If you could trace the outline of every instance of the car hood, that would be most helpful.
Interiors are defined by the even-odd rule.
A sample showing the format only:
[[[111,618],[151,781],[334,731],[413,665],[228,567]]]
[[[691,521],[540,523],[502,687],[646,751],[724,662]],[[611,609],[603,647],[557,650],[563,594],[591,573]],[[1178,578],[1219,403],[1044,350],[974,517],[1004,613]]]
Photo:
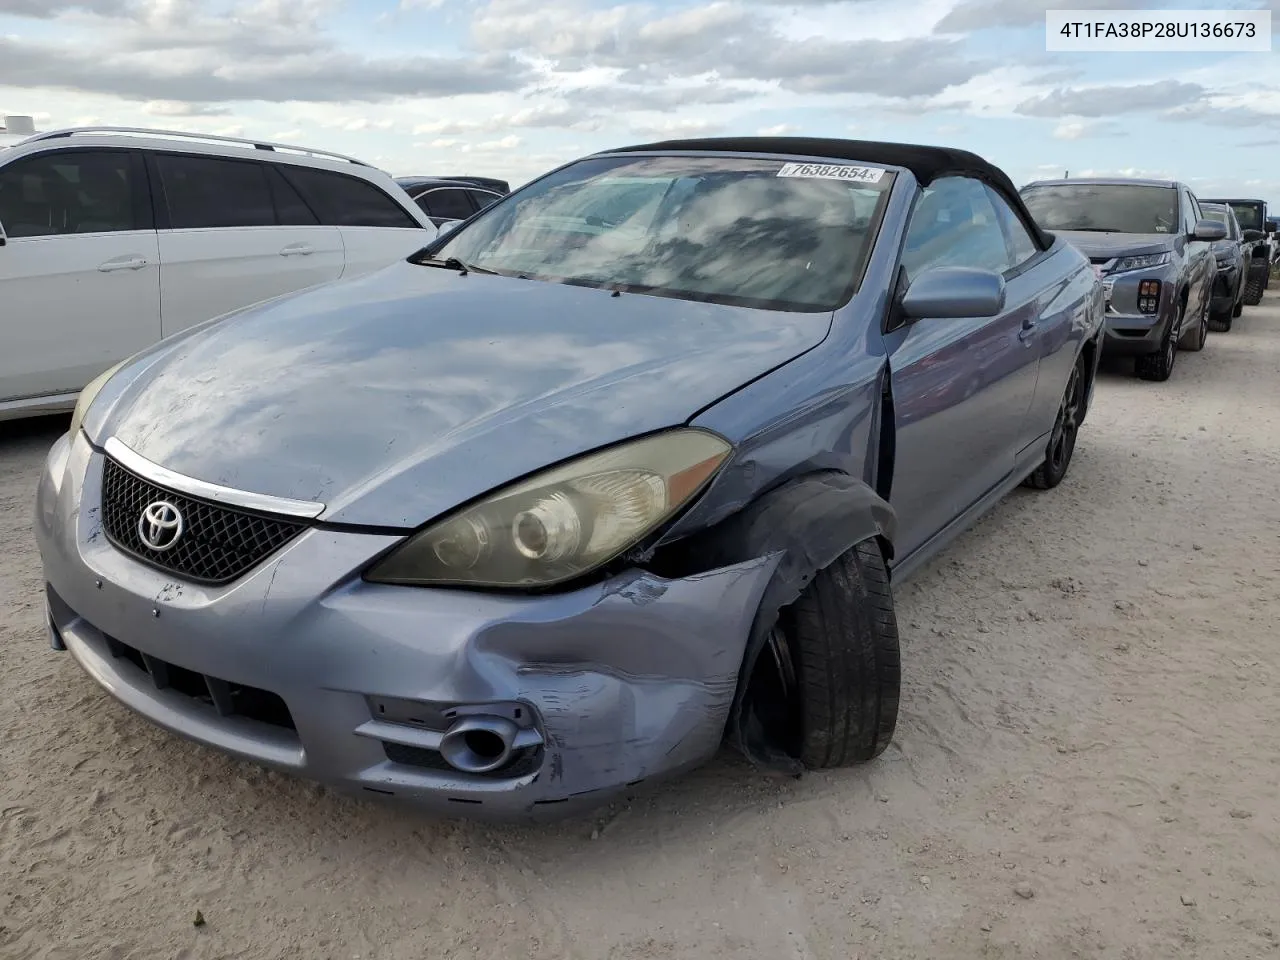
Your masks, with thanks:
[[[1054,231],[1055,235],[1060,236],[1090,258],[1111,258],[1123,256],[1139,256],[1160,253],[1175,250],[1178,238],[1174,235],[1158,234],[1106,233],[1082,231]]]
[[[683,422],[724,395],[821,343],[830,329],[831,314],[794,314],[607,291],[398,263],[378,272],[271,301],[179,337],[126,368],[86,419],[86,430],[100,443],[113,435],[143,457],[186,476],[250,492],[326,504],[322,519],[340,523],[413,527],[469,499],[547,465],[619,440]]]

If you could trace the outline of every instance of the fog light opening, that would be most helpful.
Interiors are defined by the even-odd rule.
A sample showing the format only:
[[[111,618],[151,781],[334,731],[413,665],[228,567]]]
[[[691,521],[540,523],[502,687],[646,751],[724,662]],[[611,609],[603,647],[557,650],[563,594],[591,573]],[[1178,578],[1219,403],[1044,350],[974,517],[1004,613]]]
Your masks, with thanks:
[[[500,736],[490,731],[484,730],[471,730],[463,734],[463,741],[467,748],[475,754],[483,761],[487,763],[500,758],[506,750],[506,745]]]
[[[1138,290],[1138,308],[1141,313],[1148,314],[1154,314],[1158,312],[1158,308],[1161,282],[1157,280],[1144,280],[1139,283]]]

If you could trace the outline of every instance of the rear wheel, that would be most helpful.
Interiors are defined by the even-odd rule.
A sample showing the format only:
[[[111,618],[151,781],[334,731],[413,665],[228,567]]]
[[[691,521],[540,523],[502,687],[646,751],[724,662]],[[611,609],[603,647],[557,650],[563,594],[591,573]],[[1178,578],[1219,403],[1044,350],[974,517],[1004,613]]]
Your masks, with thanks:
[[[1235,312],[1235,307],[1227,310],[1217,313],[1211,315],[1210,324],[1210,329],[1215,332],[1229,332],[1233,324],[1233,317],[1237,315]]]
[[[1202,350],[1206,342],[1209,330],[1209,319],[1210,301],[1206,295],[1198,319],[1194,326],[1179,343],[1179,347],[1190,352],[1198,352]]]
[[[1180,325],[1186,304],[1180,302],[1174,315],[1164,333],[1158,350],[1153,353],[1140,356],[1136,359],[1135,368],[1138,377],[1145,380],[1159,382],[1167,381],[1171,374],[1177,357],[1177,338],[1175,332]]]
[[[1251,269],[1246,286],[1243,304],[1253,306],[1261,303],[1268,273]]]
[[[1057,486],[1065,477],[1073,455],[1084,405],[1086,386],[1083,355],[1072,369],[1043,461],[1022,483],[1036,489],[1046,490]]]
[[[867,761],[881,754],[892,739],[897,720],[901,680],[899,639],[888,572],[878,542],[872,538],[859,543],[817,574],[795,603],[782,610],[770,641],[785,687],[789,688],[797,722],[796,751],[803,764],[810,768],[831,768]]]

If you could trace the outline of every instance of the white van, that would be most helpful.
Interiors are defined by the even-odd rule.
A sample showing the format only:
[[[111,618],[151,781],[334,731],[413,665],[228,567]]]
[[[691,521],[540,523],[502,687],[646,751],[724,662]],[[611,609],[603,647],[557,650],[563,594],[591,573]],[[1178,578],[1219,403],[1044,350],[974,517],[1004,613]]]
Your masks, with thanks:
[[[361,161],[333,153],[261,141],[132,128],[100,127],[43,132],[0,150],[0,420],[71,409],[81,388],[110,366],[169,335],[248,304],[307,287],[372,271],[414,253],[437,235],[436,227],[389,175]]]

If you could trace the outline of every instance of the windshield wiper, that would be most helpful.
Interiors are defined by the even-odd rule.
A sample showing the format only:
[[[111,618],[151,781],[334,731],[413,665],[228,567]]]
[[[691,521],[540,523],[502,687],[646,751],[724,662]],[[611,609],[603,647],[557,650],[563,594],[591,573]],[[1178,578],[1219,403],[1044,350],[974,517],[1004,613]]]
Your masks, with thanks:
[[[444,259],[430,258],[423,258],[415,261],[417,264],[447,269],[455,270],[462,276],[472,273],[491,275],[499,275],[498,271],[466,263],[455,257],[449,257]]]

